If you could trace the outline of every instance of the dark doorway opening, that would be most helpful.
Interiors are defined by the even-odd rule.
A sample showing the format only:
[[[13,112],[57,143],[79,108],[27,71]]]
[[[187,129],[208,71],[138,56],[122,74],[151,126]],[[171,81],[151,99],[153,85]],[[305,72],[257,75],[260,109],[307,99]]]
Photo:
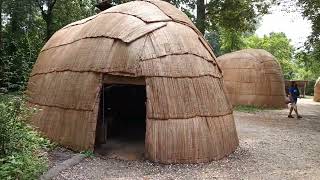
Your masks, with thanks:
[[[146,128],[146,91],[144,85],[109,84],[105,84],[102,89],[100,101],[100,105],[96,133],[96,152],[104,156],[122,159],[139,159],[143,157],[144,151],[144,144]]]

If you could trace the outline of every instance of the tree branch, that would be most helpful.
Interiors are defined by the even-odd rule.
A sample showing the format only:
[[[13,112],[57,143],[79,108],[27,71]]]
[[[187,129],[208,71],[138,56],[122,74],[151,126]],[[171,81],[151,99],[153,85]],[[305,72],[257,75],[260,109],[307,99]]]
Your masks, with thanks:
[[[53,0],[52,2],[50,1],[48,2],[51,2],[50,5],[48,5],[48,12],[49,10],[52,11],[52,9],[53,9],[55,4],[57,1],[58,0]]]
[[[37,4],[40,9],[42,16],[44,17],[46,14],[43,8],[43,5],[41,4],[41,0],[37,0]]]

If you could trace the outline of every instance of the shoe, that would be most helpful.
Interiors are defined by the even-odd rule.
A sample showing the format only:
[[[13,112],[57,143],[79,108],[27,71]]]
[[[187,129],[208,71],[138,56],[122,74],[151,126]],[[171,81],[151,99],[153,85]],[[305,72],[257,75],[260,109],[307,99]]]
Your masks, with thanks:
[[[288,118],[295,118],[291,115],[288,115]]]
[[[298,119],[302,118],[302,116],[297,116]]]

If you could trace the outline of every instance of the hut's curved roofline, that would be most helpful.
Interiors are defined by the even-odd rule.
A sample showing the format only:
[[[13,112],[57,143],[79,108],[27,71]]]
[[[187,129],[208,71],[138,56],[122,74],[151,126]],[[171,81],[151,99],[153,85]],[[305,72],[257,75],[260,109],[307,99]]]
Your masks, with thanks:
[[[220,61],[224,59],[234,59],[232,60],[241,59],[246,59],[249,61],[253,60],[258,63],[263,63],[267,61],[275,59],[274,58],[274,56],[269,52],[263,49],[254,49],[250,48],[248,49],[244,49],[237,51],[225,54],[219,57],[219,59]],[[245,56],[247,57],[242,57]],[[238,58],[235,58],[236,57]]]

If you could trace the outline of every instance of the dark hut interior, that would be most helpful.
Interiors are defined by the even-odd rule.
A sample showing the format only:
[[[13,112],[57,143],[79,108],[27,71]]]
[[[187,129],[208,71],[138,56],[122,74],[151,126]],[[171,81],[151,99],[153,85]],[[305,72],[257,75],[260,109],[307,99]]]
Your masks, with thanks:
[[[116,154],[120,156],[124,154],[132,154],[136,153],[140,154],[144,152],[144,144],[146,128],[146,91],[144,85],[107,84],[104,84],[100,98],[100,106],[96,137],[96,150],[104,155],[107,155],[111,153]],[[137,147],[142,150],[139,152],[133,152]],[[128,152],[123,152],[123,150],[130,151]]]

